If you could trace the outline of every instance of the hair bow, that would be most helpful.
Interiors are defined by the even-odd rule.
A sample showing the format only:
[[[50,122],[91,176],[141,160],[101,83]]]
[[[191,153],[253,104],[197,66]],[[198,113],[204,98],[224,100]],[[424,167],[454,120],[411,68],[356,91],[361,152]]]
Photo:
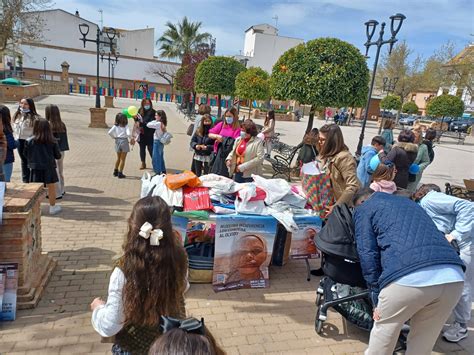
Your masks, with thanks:
[[[165,316],[161,316],[162,323],[161,326],[163,334],[173,329],[177,328],[189,333],[194,333],[202,335],[205,335],[204,319],[199,320],[195,318],[189,318],[181,320],[170,317]]]
[[[159,246],[160,244],[160,240],[164,237],[163,232],[161,229],[153,229],[153,227],[149,222],[145,222],[140,229],[139,235],[145,239],[150,239],[150,245],[155,246]]]

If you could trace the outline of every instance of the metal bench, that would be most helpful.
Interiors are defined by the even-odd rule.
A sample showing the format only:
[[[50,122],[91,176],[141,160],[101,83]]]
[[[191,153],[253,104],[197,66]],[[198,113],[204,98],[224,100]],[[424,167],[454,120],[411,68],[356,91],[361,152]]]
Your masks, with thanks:
[[[298,153],[302,146],[302,144],[295,147],[286,144],[281,142],[276,142],[271,149],[277,152],[273,157],[266,156],[265,160],[270,163],[274,172],[271,178],[281,175],[285,176],[288,181],[291,181],[291,176],[297,174],[298,174],[300,168],[295,165],[295,157],[297,157]]]
[[[466,133],[461,132],[457,132],[443,131],[437,130],[436,133],[436,137],[435,139],[437,143],[440,143],[441,138],[445,138],[452,139],[457,141],[457,144],[464,144],[465,139],[466,137]]]
[[[459,198],[469,200],[474,202],[474,180],[472,180],[464,179],[464,181],[465,187],[454,185],[449,184],[451,183],[446,183],[445,186],[445,192],[447,195],[451,195]]]

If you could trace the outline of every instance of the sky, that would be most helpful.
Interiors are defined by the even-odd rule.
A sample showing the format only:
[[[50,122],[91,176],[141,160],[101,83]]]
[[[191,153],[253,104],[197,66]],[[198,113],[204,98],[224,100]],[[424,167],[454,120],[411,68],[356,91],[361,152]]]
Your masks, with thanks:
[[[474,40],[474,0],[355,0],[288,0],[284,1],[250,0],[153,0],[121,0],[56,0],[53,6],[74,13],[77,9],[83,18],[100,24],[99,8],[103,10],[103,25],[127,29],[136,29],[150,27],[155,28],[155,39],[159,38],[166,28],[166,22],[178,23],[185,15],[192,21],[202,21],[202,30],[211,33],[216,39],[216,50],[218,55],[234,55],[244,48],[244,31],[253,25],[264,23],[275,25],[278,16],[277,25],[280,35],[308,40],[323,37],[335,37],[349,42],[365,53],[364,45],[366,38],[364,22],[371,19],[387,23],[385,38],[390,36],[390,16],[396,13],[402,13],[407,17],[397,37],[400,40],[405,40],[414,53],[426,58],[448,41],[452,41],[459,51]],[[369,55],[375,56],[375,48],[371,48]]]

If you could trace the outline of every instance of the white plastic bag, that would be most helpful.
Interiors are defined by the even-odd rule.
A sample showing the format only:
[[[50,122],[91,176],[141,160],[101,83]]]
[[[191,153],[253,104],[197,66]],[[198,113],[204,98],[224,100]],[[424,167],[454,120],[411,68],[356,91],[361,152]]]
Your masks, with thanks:
[[[146,172],[145,172],[141,179],[142,183],[141,189],[140,198],[146,197],[149,193],[152,187],[151,177],[150,173]]]
[[[299,208],[303,208],[306,206],[307,200],[307,199],[297,194],[292,191],[289,192],[281,201],[285,202],[292,206],[298,207]]]
[[[270,205],[284,198],[291,190],[291,188],[287,181],[280,179],[266,179],[260,176],[256,175],[251,175],[257,187],[258,187],[266,192],[265,204]]]
[[[235,201],[235,210],[237,213],[244,214],[267,215],[269,214],[263,200],[253,201],[243,201],[237,198]]]
[[[169,206],[182,207],[183,205],[183,196],[182,187],[176,190],[172,190],[168,188],[164,182],[166,175],[155,175],[151,180],[151,185],[155,187],[151,196],[158,196],[162,198]]]

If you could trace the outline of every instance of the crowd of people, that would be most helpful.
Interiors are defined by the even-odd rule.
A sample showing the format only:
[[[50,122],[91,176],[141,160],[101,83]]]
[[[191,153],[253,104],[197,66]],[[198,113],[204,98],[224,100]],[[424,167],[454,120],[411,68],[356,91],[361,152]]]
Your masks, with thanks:
[[[61,207],[56,204],[56,200],[60,199],[65,195],[63,167],[65,152],[69,150],[69,145],[66,126],[62,120],[59,108],[55,105],[46,105],[44,118],[39,115],[33,99],[24,97],[20,102],[18,108],[12,117],[8,107],[1,105],[0,110],[1,119],[0,126],[0,181],[10,182],[15,159],[14,150],[17,148],[21,166],[21,178],[23,183],[39,182],[44,184],[48,191],[49,213],[53,215],[61,212]]]
[[[364,146],[358,163],[347,147],[339,124],[326,124],[307,133],[301,143],[297,161],[301,165],[318,159],[322,170],[328,174],[333,197],[324,214],[329,216],[337,205],[346,204],[354,208],[355,237],[363,274],[371,295],[375,322],[371,334],[367,354],[388,354],[393,351],[400,329],[409,319],[411,328],[408,340],[408,353],[419,354],[429,353],[450,314],[454,312],[454,321],[442,334],[449,342],[457,342],[467,337],[472,305],[471,292],[473,272],[474,203],[442,193],[436,185],[420,184],[423,173],[435,158],[433,143],[436,133],[431,129],[402,130],[394,141],[394,122],[385,120],[382,135],[373,137],[370,145]],[[189,287],[187,255],[172,227],[170,209],[160,197],[141,198],[134,206],[129,218],[122,256],[117,262],[110,278],[107,301],[97,298],[91,303],[93,328],[103,337],[113,343],[112,351],[116,354],[127,354],[137,349],[144,353],[157,354],[162,352],[224,354],[202,320],[186,317],[184,296]],[[65,194],[63,168],[64,153],[69,149],[67,130],[56,105],[47,105],[44,118],[40,117],[31,98],[22,99],[12,118],[7,106],[0,106],[0,178],[10,182],[14,158],[13,150],[18,149],[23,183],[40,182],[47,187],[51,215],[60,212],[56,200]],[[213,117],[209,106],[201,105],[193,127],[189,146],[193,153],[191,169],[198,176],[213,173],[229,177],[240,183],[251,182],[253,174],[261,175],[265,154],[271,154],[271,139],[275,133],[275,113],[268,111],[261,131],[250,118],[240,122],[236,108],[228,108],[221,119]],[[147,150],[156,174],[166,174],[164,148],[172,137],[167,131],[166,111],[154,109],[151,100],[144,98],[130,128],[128,117],[121,112],[116,115],[115,123],[108,133],[114,140],[116,158],[113,175],[123,179],[125,162],[131,145],[139,144],[140,169],[146,169]]]

